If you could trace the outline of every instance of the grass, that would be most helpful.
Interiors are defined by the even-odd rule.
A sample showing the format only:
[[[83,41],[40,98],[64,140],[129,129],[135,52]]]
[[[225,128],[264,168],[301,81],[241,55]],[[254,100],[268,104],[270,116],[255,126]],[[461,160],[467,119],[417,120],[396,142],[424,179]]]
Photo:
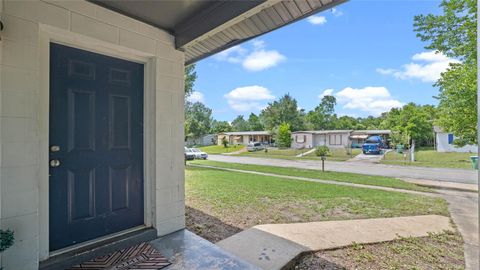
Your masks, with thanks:
[[[294,160],[303,159],[316,160],[320,160],[320,157],[317,157],[314,152],[298,158],[296,156],[302,153],[309,151],[311,149],[268,149],[268,152],[261,151],[251,152],[246,152],[240,153],[240,155],[267,158],[274,158]],[[348,155],[344,148],[339,149],[335,149],[331,148],[328,157],[327,155],[327,160],[332,161],[345,161],[361,153],[361,149],[352,149],[351,155]]]
[[[361,153],[361,149],[357,148],[352,148],[351,150],[351,154],[347,154],[347,152],[345,148],[341,148],[337,149],[333,148],[330,148],[329,154],[327,156],[327,160],[332,161],[344,161],[348,160]],[[314,152],[307,155],[306,158],[321,159],[315,155],[315,152]]]
[[[379,176],[374,176],[351,173],[335,172],[327,171],[323,172],[318,170],[303,169],[288,167],[281,167],[260,165],[256,165],[210,161],[204,161],[197,160],[190,162],[194,164],[200,164],[226,168],[253,171],[283,175],[304,177],[325,180],[331,180],[335,181],[369,185],[389,187],[403,189],[421,191],[432,191],[428,187],[423,187],[394,178]]]
[[[415,156],[416,162],[411,162],[405,161],[403,154],[399,154],[393,150],[385,155],[385,159],[380,162],[386,164],[402,165],[419,166],[428,167],[451,168],[455,168],[472,169],[471,161],[469,156],[476,155],[471,153],[445,153],[437,152],[434,150],[420,150],[415,152]]]
[[[394,241],[383,243],[365,245],[354,243],[348,247],[340,249],[318,252],[304,256],[298,261],[293,269],[303,270],[312,269],[369,269],[373,270],[394,269],[464,269],[464,262],[463,241],[461,235],[457,232],[445,232],[437,234],[431,234],[427,237],[416,238],[412,237],[404,238],[400,238]]]
[[[222,145],[213,145],[209,146],[199,147],[199,149],[200,149],[208,154],[217,154],[228,153],[238,151],[244,148],[246,146],[240,145],[230,145],[226,148]]]
[[[316,221],[399,216],[433,214],[448,215],[446,202],[440,198],[360,188],[323,184],[305,181],[283,179],[275,177],[255,175],[237,172],[232,172],[215,169],[192,167],[186,167],[186,204],[188,209],[193,209],[205,217],[200,219],[187,210],[187,228],[212,241],[217,241],[230,236],[236,228],[243,229],[259,224],[303,222]],[[235,228],[232,230],[214,230],[220,227]]]

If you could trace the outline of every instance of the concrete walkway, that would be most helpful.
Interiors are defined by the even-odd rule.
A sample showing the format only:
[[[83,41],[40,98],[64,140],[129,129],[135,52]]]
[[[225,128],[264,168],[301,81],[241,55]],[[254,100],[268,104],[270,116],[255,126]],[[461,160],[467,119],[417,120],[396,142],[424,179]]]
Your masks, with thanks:
[[[309,154],[314,152],[316,149],[314,148],[306,152],[296,155],[295,157],[301,157]]]
[[[423,179],[472,184],[478,184],[478,172],[474,170],[460,169],[434,168],[407,166],[362,163],[356,162],[329,162],[328,159],[325,163],[325,169],[330,171],[347,172],[371,175],[376,175],[401,178]],[[290,160],[262,158],[239,156],[210,155],[208,159],[215,161],[249,164],[299,168],[306,169],[321,169],[321,162],[313,160]]]
[[[277,224],[260,225],[246,230],[221,241],[217,245],[252,264],[264,269],[274,270],[283,268],[304,252],[344,247],[350,245],[354,242],[359,243],[374,243],[394,240],[400,236],[405,237],[417,237],[428,236],[428,233],[439,233],[445,230],[453,230],[448,217],[433,215],[419,216],[338,221],[312,222],[307,223]]]
[[[477,193],[446,190],[437,190],[441,197],[445,199],[449,204],[448,208],[452,218],[464,240],[464,248],[465,254],[466,270],[476,270],[480,269],[479,242],[479,228],[478,195]]]

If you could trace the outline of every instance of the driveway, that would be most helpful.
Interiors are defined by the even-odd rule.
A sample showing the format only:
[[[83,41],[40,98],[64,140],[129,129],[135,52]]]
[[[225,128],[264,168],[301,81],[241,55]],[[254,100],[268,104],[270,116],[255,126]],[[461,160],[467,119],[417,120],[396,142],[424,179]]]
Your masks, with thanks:
[[[373,163],[379,163],[383,158],[385,154],[392,150],[386,150],[388,151],[384,152],[381,154],[373,155],[375,154],[365,154],[361,153],[352,158],[353,159],[348,160],[348,162],[354,162]]]
[[[325,161],[325,169],[330,171],[345,172],[401,178],[408,178],[434,180],[461,183],[478,184],[478,176],[477,171],[473,170],[459,169],[435,168],[378,164],[371,163],[351,162],[333,162]],[[321,162],[313,160],[290,160],[262,158],[239,156],[210,155],[209,160],[216,161],[260,165],[287,167],[293,167],[305,169],[321,169]]]
[[[436,190],[448,203],[449,211],[454,222],[457,226],[464,240],[464,245],[466,265],[466,270],[473,270],[480,269],[479,260],[480,260],[479,253],[479,245],[478,200],[478,193],[464,192],[448,190]]]

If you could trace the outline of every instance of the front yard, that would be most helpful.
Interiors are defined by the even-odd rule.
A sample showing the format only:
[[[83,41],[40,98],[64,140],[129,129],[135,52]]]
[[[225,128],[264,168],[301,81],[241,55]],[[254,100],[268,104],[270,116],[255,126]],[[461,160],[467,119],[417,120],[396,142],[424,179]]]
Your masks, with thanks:
[[[264,151],[246,152],[241,153],[240,155],[267,158],[293,159],[301,159],[320,160],[320,157],[316,156],[314,151],[313,152],[301,157],[295,157],[298,155],[307,152],[312,149],[290,149],[292,148],[284,149],[279,149],[275,148],[271,149],[269,148],[267,152]],[[361,153],[361,149],[354,148],[349,151],[352,153],[347,153],[347,150],[345,148],[341,148],[337,149],[331,148],[330,152],[327,156],[327,160],[332,161],[344,161],[348,160]]]
[[[289,167],[283,167],[259,165],[221,162],[205,160],[196,160],[189,163],[193,164],[206,165],[230,169],[234,169],[252,171],[282,175],[303,177],[324,180],[328,180],[352,183],[387,187],[403,189],[429,192],[431,189],[413,184],[402,180],[390,177],[367,175],[329,171],[325,171],[309,169],[304,169]]]
[[[187,167],[186,172],[186,214],[187,228],[210,241],[216,242],[232,235],[244,229],[259,224],[300,222],[398,216],[432,214],[448,215],[446,202],[442,199],[401,193],[323,184],[305,181],[283,179],[275,177],[225,171],[216,169]]]
[[[400,154],[395,151],[388,152],[385,156],[384,160],[380,162],[384,164],[404,165],[417,166],[430,167],[449,168],[453,168],[472,169],[471,161],[469,156],[476,155],[475,153],[445,153],[437,152],[434,150],[420,150],[415,152],[415,162],[408,162],[408,155],[406,160],[404,155]]]
[[[226,148],[222,145],[213,145],[209,146],[199,147],[199,149],[207,153],[208,154],[216,154],[229,153],[241,150],[246,146],[240,145],[228,145],[228,147]]]

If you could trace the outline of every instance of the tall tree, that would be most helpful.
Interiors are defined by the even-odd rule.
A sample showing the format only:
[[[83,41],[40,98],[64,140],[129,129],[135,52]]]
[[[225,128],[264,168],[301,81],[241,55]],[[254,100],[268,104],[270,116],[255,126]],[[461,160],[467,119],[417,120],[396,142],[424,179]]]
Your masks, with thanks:
[[[204,135],[209,133],[211,129],[212,119],[212,110],[203,104],[199,102],[192,103],[190,102],[186,102],[185,107],[185,136],[192,138],[198,138]]]
[[[252,112],[249,116],[248,121],[249,129],[253,131],[263,131],[264,129],[264,127],[260,120],[258,116],[253,113]]]
[[[386,114],[384,119],[380,126],[386,129],[391,129],[394,134],[392,138],[394,143],[409,144],[414,139],[417,145],[431,145],[433,141],[433,122],[436,116],[435,108],[430,105],[421,106],[413,103],[409,103],[401,108],[394,108]]]
[[[211,129],[211,133],[218,134],[218,133],[227,132],[233,131],[233,129],[229,122],[227,121],[221,121],[213,120]]]
[[[292,131],[302,130],[305,126],[305,113],[303,109],[299,109],[297,105],[297,101],[288,94],[286,94],[277,101],[268,104],[268,106],[261,112],[260,117],[261,121],[263,122],[266,129],[271,130],[283,123],[286,123],[290,125]]]
[[[249,130],[249,126],[247,121],[245,120],[243,115],[238,115],[232,122],[232,126],[234,131],[247,131]]]
[[[334,108],[336,104],[336,97],[329,95],[323,97],[319,105],[312,111],[308,112],[307,117],[308,122],[310,123],[313,129],[318,130],[335,129],[336,116],[334,113]]]
[[[440,5],[444,13],[437,15],[431,14],[414,16],[414,29],[421,40],[429,42],[426,48],[439,51],[450,57],[461,60],[461,63],[451,64],[449,69],[441,74],[441,79],[434,84],[440,88],[437,123],[445,130],[453,133],[460,138],[453,142],[460,146],[467,144],[477,144],[477,76],[477,0],[443,0]]]
[[[194,85],[197,78],[197,75],[195,69],[195,64],[190,64],[192,65],[185,66],[184,75],[185,98],[189,97],[194,90]]]

